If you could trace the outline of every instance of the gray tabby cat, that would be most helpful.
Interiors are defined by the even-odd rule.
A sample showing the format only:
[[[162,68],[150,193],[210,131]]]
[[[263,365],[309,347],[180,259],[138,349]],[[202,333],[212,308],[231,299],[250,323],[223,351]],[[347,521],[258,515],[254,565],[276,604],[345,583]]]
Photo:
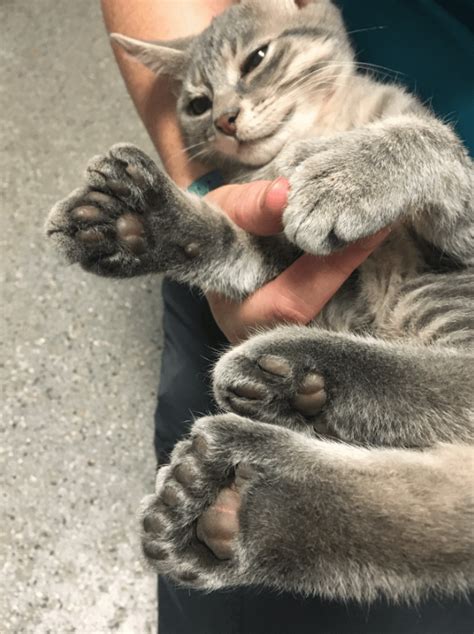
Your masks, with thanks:
[[[473,165],[456,134],[399,86],[382,84],[359,71],[339,11],[327,0],[245,0],[219,16],[201,35],[173,42],[148,43],[116,35],[114,40],[156,72],[173,76],[179,82],[178,117],[189,149],[212,166],[218,164],[229,183],[287,175],[292,187],[282,235],[263,239],[248,235],[208,202],[182,191],[146,156],[133,146],[119,145],[89,163],[85,184],[53,208],[47,230],[67,259],[97,274],[120,277],[165,271],[171,278],[240,299],[256,290],[305,252],[323,256],[389,225],[394,229],[384,244],[359,268],[309,327],[283,326],[258,334],[221,357],[215,370],[214,393],[225,414],[196,421],[190,437],[177,445],[170,464],[159,469],[156,494],[146,500],[143,518],[143,549],[152,566],[185,584],[208,589],[251,584],[345,599],[371,600],[379,596],[415,600],[428,593],[465,593],[473,584],[473,418],[474,368],[472,315],[474,242]],[[293,317],[297,307],[284,306],[281,318]]]

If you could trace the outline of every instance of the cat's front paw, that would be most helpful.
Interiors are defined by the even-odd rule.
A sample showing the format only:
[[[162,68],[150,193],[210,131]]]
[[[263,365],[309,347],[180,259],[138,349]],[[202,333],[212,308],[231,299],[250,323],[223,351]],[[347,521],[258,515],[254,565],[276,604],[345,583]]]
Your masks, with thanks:
[[[323,416],[328,397],[324,367],[321,358],[312,356],[298,341],[293,333],[299,333],[301,329],[296,328],[288,332],[288,336],[281,336],[278,331],[256,336],[226,353],[218,362],[214,371],[214,395],[219,405],[223,408],[254,419],[312,433],[329,433]]]
[[[150,222],[150,212],[160,205],[160,172],[154,162],[135,146],[120,144],[114,146],[105,155],[95,157],[88,163],[84,185],[56,204],[50,213],[46,227],[46,233],[55,242],[58,249],[70,263],[79,263],[87,270],[103,275],[122,277],[148,272],[152,265],[152,254],[156,245]]]
[[[282,452],[286,444],[275,442],[275,437],[281,430],[229,414],[221,416],[203,418],[194,425],[190,438],[180,442],[174,450],[170,464],[159,469],[156,486],[156,494],[145,499],[142,517],[142,549],[148,564],[156,571],[172,576],[177,582],[199,588],[214,589],[226,586],[244,585],[251,582],[251,535],[242,530],[239,519],[245,510],[247,494],[262,480],[265,468],[265,454],[276,460],[278,455],[277,445]]]
[[[370,236],[394,221],[398,202],[390,199],[388,183],[381,181],[374,168],[376,152],[371,156],[371,145],[358,135],[326,141],[313,148],[313,155],[293,166],[289,180],[291,186],[288,204],[283,216],[284,232],[288,239],[304,251],[317,255],[326,255],[343,248],[354,241]]]

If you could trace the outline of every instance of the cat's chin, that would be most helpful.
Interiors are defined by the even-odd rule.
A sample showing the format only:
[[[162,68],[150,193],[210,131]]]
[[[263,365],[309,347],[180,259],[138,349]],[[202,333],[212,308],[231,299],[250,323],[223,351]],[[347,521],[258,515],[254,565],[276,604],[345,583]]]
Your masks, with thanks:
[[[222,139],[216,144],[215,148],[219,154],[233,161],[246,166],[259,167],[268,163],[276,157],[284,146],[287,139],[276,136],[248,141],[238,141],[235,139]]]

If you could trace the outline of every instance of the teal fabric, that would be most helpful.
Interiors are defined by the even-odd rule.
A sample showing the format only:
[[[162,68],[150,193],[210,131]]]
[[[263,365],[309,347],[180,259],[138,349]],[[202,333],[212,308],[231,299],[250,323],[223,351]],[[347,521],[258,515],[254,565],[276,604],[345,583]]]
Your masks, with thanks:
[[[223,185],[224,181],[222,174],[218,170],[214,170],[204,175],[198,179],[193,182],[188,188],[188,192],[196,194],[202,197],[211,191]]]
[[[474,0],[335,0],[342,10],[354,44],[359,62],[380,65],[377,75],[387,81],[394,80],[405,85],[426,103],[430,104],[435,113],[453,124],[474,157]]]

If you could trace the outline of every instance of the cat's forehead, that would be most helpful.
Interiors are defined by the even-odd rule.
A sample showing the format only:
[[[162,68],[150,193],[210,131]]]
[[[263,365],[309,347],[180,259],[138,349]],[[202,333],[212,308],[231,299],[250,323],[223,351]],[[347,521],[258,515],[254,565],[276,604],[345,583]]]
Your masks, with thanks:
[[[185,82],[190,87],[198,87],[202,82],[212,85],[227,77],[229,68],[235,65],[235,59],[241,52],[250,49],[254,43],[260,43],[267,30],[264,23],[255,14],[248,11],[244,11],[238,6],[234,6],[223,14],[214,19],[209,27],[197,38],[192,47],[191,54],[191,62]]]

